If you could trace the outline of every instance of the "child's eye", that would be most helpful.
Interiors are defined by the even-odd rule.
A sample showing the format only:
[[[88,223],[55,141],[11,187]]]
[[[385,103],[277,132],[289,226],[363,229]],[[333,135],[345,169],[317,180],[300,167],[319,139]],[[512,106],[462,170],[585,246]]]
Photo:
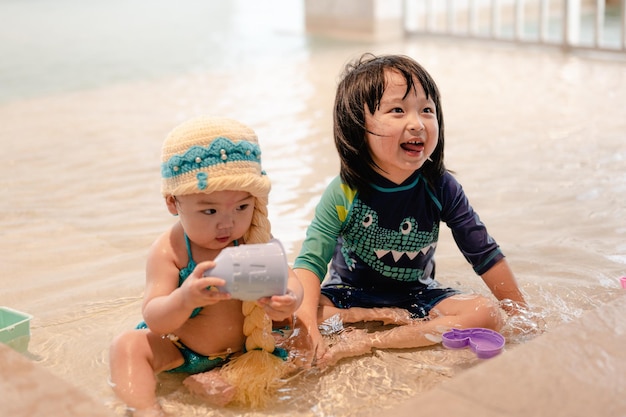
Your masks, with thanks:
[[[205,209],[207,210],[203,210],[203,213],[207,215],[211,215],[216,213],[217,211],[214,209]]]
[[[396,108],[391,109],[391,113],[404,113],[403,109],[399,107],[394,107]]]
[[[238,207],[239,212],[240,211],[244,211],[247,210],[250,206],[250,204],[243,204]]]
[[[428,113],[433,113],[435,112],[433,108],[431,107],[427,107],[423,109],[423,112]]]

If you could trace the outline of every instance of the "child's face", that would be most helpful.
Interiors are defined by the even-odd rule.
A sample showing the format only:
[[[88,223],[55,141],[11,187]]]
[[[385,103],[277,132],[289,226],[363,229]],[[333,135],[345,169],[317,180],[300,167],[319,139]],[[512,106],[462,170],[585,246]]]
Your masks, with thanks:
[[[196,244],[207,249],[222,249],[230,244],[233,240],[240,239],[250,227],[254,210],[254,197],[247,192],[239,191],[219,191],[208,194],[197,194],[178,196],[174,199],[167,199],[168,208],[178,214],[181,223],[190,240]]]
[[[438,143],[439,127],[435,108],[435,104],[431,98],[427,98],[423,88],[416,80],[413,90],[404,98],[407,86],[403,76],[396,71],[386,70],[386,87],[381,99],[379,107],[372,115],[366,107],[365,122],[367,129],[376,134],[366,133],[366,140],[373,159],[381,170],[381,175],[398,184],[402,182],[423,165],[426,160],[432,155]]]

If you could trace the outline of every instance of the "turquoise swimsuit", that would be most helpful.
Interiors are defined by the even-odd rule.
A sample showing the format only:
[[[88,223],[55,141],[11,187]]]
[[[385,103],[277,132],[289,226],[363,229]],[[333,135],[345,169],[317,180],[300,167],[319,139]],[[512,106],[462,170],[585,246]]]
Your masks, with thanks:
[[[210,357],[198,354],[186,346],[175,337],[170,336],[170,339],[180,351],[184,359],[184,363],[180,366],[167,371],[172,373],[179,372],[194,374],[208,371],[222,365],[229,360],[230,355]],[[188,263],[186,267],[182,268],[179,272],[179,288],[185,280],[194,270],[197,264],[193,259],[188,235],[184,234],[188,257]],[[191,314],[190,318],[196,317],[203,308],[198,306]],[[145,322],[142,321],[137,327],[137,329],[144,329],[148,328]],[[238,242],[236,239],[233,244],[238,247]]]

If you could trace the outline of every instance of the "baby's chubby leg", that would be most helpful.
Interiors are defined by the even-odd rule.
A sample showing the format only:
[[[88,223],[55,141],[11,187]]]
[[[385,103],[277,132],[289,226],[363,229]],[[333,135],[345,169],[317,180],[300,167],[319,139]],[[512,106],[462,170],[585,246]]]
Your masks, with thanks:
[[[132,330],[119,335],[112,343],[110,350],[110,359],[111,381],[112,387],[117,396],[131,409],[135,411],[134,416],[146,415],[155,416],[164,415],[156,399],[156,374],[164,370],[171,369],[182,364],[184,360],[178,349],[170,340],[147,330]]]

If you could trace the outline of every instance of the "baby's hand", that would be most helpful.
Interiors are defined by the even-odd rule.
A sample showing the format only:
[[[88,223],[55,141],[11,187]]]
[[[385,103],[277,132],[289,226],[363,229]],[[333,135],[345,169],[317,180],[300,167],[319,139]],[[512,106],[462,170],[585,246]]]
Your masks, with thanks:
[[[274,321],[280,321],[290,317],[296,310],[298,306],[298,301],[296,295],[289,288],[284,295],[276,295],[269,297],[260,298],[257,302],[264,310],[268,317]]]
[[[206,261],[198,264],[194,270],[183,283],[180,288],[182,292],[186,304],[195,308],[215,304],[223,300],[231,299],[231,294],[219,292],[216,287],[224,286],[226,282],[223,279],[215,277],[203,277],[205,271],[214,267],[215,263],[212,261]]]

